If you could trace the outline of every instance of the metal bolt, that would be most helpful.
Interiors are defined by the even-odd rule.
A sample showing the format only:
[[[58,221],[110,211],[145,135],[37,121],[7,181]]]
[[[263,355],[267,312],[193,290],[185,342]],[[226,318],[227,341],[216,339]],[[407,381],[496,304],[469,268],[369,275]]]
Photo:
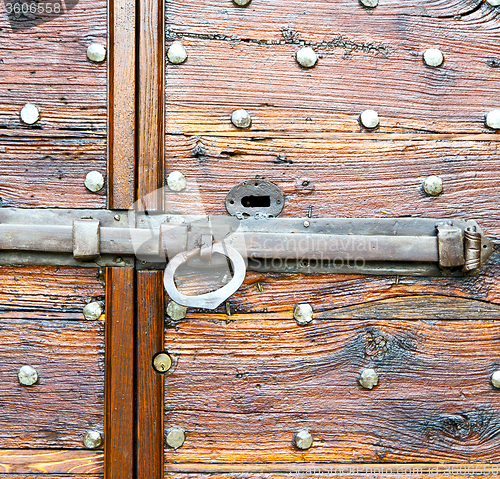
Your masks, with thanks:
[[[91,302],[86,305],[83,309],[83,314],[86,320],[94,320],[94,321],[99,319],[103,313],[103,309],[101,303],[97,302]]]
[[[101,190],[103,188],[104,184],[104,178],[102,174],[100,172],[96,171],[90,171],[86,176],[85,182],[84,183],[87,189],[93,192],[97,192]]]
[[[171,368],[172,364],[172,359],[167,353],[163,352],[156,355],[153,360],[153,365],[156,371],[160,373],[164,373],[166,372]]]
[[[362,371],[358,380],[359,383],[363,388],[370,389],[378,385],[378,375],[374,369],[366,369]]]
[[[363,127],[367,128],[368,129],[372,129],[376,128],[379,124],[379,117],[377,112],[373,110],[366,110],[361,113],[360,117],[360,121]]]
[[[498,370],[494,372],[493,373],[491,376],[491,382],[492,386],[498,389],[500,389],[500,370]]]
[[[171,448],[176,449],[180,447],[184,444],[186,437],[185,433],[183,429],[177,427],[173,427],[166,432],[165,439],[166,444]]]
[[[188,55],[186,50],[184,46],[178,41],[174,41],[168,49],[167,52],[167,56],[169,61],[174,64],[181,64],[186,61]]]
[[[88,431],[85,435],[83,441],[85,447],[89,449],[95,449],[101,446],[103,442],[101,434],[97,431]]]
[[[500,6],[500,0],[486,0],[487,3],[493,6]]]
[[[311,322],[313,318],[313,309],[311,305],[307,303],[302,303],[296,305],[294,309],[294,318],[299,325],[305,325]]]
[[[430,176],[423,182],[423,188],[425,192],[429,195],[433,196],[437,196],[443,192],[443,182],[441,178],[437,176]]]
[[[303,429],[295,433],[293,440],[295,446],[300,449],[304,450],[308,449],[312,446],[313,440],[313,438],[309,431],[305,429]]]
[[[489,128],[494,129],[500,129],[500,110],[491,110],[486,116],[486,124]]]
[[[375,8],[378,4],[378,0],[360,0],[361,3],[365,6],[371,8]]]
[[[434,67],[438,67],[442,65],[444,61],[444,56],[442,52],[438,49],[433,48],[429,49],[428,49],[424,52],[423,57],[424,62],[427,66]]]
[[[239,6],[245,7],[251,3],[251,0],[233,0],[234,3]]]
[[[31,103],[26,103],[23,107],[20,112],[20,117],[22,122],[30,125],[34,124],[38,121],[40,117],[39,110],[37,106]]]
[[[239,110],[234,111],[231,116],[231,121],[234,126],[238,128],[249,128],[251,125],[251,121],[252,123],[251,117],[247,111],[243,109],[239,109]]]
[[[167,314],[172,320],[176,321],[184,319],[186,317],[187,309],[185,306],[182,306],[173,301],[170,301],[167,306],[166,310]]]
[[[21,385],[27,386],[31,386],[35,384],[38,380],[38,374],[36,370],[31,366],[26,365],[21,367],[18,373],[18,378]]]
[[[310,222],[307,220],[306,219],[303,223],[303,226],[307,228],[310,226]]]
[[[186,178],[185,177],[181,172],[177,171],[172,171],[167,178],[167,184],[170,190],[173,191],[177,192],[181,191],[186,188],[187,184]]]
[[[311,47],[304,47],[297,51],[296,56],[296,60],[302,67],[307,68],[312,68],[317,62],[317,55]]]
[[[97,43],[92,43],[88,46],[87,51],[87,58],[93,62],[98,63],[102,62],[105,60],[106,56],[106,49],[104,45]]]

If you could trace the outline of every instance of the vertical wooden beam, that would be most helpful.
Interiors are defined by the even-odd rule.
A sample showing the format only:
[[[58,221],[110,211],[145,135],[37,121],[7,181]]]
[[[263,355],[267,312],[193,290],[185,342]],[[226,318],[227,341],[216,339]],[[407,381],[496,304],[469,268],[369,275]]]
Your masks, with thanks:
[[[133,421],[134,405],[134,268],[106,268],[106,308],[105,347],[105,437],[104,442],[105,479],[132,479],[134,475],[134,425]]]
[[[114,209],[128,209],[133,205],[135,193],[135,89],[136,33],[135,0],[110,0],[108,10],[108,140],[107,145],[108,163],[108,207]]]
[[[163,375],[156,372],[153,367],[153,358],[156,353],[163,351],[164,297],[161,271],[137,271],[137,327],[136,331],[137,351],[137,373],[136,382],[137,410],[137,435],[136,454],[137,478],[163,479],[163,411],[164,385]]]
[[[137,171],[137,199],[142,210],[157,211],[163,211],[163,200],[162,188],[164,184],[164,127],[165,47],[164,33],[165,13],[164,0],[138,0],[138,91],[138,117],[137,154],[138,158]]]

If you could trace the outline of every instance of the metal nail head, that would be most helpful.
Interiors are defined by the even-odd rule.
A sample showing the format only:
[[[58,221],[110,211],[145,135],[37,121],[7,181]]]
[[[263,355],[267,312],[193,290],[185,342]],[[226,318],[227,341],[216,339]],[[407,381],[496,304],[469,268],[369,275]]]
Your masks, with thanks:
[[[35,124],[40,118],[39,110],[37,106],[31,103],[26,103],[23,107],[20,112],[20,118],[23,123],[30,125]]]
[[[94,320],[94,321],[99,319],[103,313],[103,308],[101,303],[97,302],[89,302],[83,309],[83,314],[85,319],[88,320]]]
[[[500,110],[496,109],[498,110],[493,110],[488,113],[487,113],[485,122],[488,127],[496,130],[500,129]]]
[[[165,441],[168,446],[173,449],[176,449],[180,447],[184,444],[186,437],[184,430],[178,427],[172,427],[166,432],[165,437]]]
[[[379,117],[377,112],[373,110],[366,110],[361,113],[360,117],[360,121],[363,127],[367,129],[373,129],[379,126]]]
[[[309,431],[305,429],[302,429],[295,433],[293,440],[294,445],[299,449],[304,450],[308,449],[312,446],[313,442],[313,438]]]
[[[252,122],[250,114],[245,110],[243,109],[239,109],[235,111],[234,111],[231,116],[231,121],[232,123],[235,127],[244,129],[250,127]]]
[[[101,434],[97,431],[88,431],[85,435],[83,441],[85,447],[89,449],[95,449],[101,446],[103,442]]]
[[[497,370],[496,372],[495,370],[491,376],[491,383],[494,388],[499,389],[500,389],[500,370]]]
[[[298,64],[305,68],[311,68],[315,66],[317,62],[317,55],[311,47],[304,47],[297,51],[296,56],[296,60]]]
[[[294,318],[299,325],[305,325],[311,322],[313,318],[313,309],[311,305],[307,303],[302,303],[296,305],[294,309]]]
[[[172,320],[177,321],[181,320],[185,318],[187,313],[187,307],[180,305],[173,301],[170,301],[167,306],[166,310],[167,314]]]
[[[167,185],[171,191],[179,192],[185,189],[187,185],[187,181],[185,177],[181,172],[177,171],[173,171],[168,175],[167,180]]]
[[[153,365],[155,370],[160,373],[164,373],[166,372],[171,368],[172,364],[172,359],[167,353],[163,352],[156,355],[153,360]]]
[[[378,0],[360,0],[360,3],[366,7],[373,8],[375,8],[378,4]]]
[[[428,49],[424,52],[423,57],[424,62],[427,66],[434,67],[438,67],[442,65],[444,61],[444,56],[442,52],[438,49],[434,48],[430,48],[432,49]]]
[[[178,41],[174,41],[170,46],[167,51],[167,56],[170,63],[175,64],[181,64],[185,62],[188,56],[185,47]]]
[[[374,369],[366,369],[361,372],[361,373],[358,379],[359,384],[364,388],[366,389],[370,389],[370,390],[374,387],[378,385],[378,375]]]
[[[98,192],[103,188],[104,184],[104,177],[100,172],[96,171],[92,171],[87,174],[84,183],[87,189],[92,192]]]
[[[251,0],[233,0],[234,3],[239,6],[244,7],[248,6],[251,2]]]
[[[92,43],[88,46],[87,51],[87,58],[91,61],[96,63],[100,63],[104,61],[106,57],[106,48],[104,45],[97,43]]]
[[[492,6],[500,6],[500,0],[486,0],[486,4],[487,3]]]
[[[31,366],[26,365],[21,367],[18,373],[18,379],[20,384],[24,386],[31,386],[35,384],[38,380],[38,374],[36,370]]]
[[[436,196],[440,195],[443,191],[443,182],[441,178],[437,176],[430,176],[423,182],[423,188],[426,193],[431,196]]]

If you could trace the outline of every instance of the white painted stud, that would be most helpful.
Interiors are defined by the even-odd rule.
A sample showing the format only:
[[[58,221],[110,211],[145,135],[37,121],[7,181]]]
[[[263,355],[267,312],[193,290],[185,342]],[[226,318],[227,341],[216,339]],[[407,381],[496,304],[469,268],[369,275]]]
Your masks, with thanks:
[[[177,192],[181,191],[185,189],[187,185],[187,182],[185,177],[181,172],[177,171],[173,171],[168,175],[167,180],[167,184],[170,190],[173,191]]]
[[[20,384],[24,386],[31,386],[35,384],[38,380],[38,374],[36,370],[31,366],[26,365],[21,367],[18,373],[18,379]]]
[[[491,383],[495,388],[500,389],[500,370],[497,370],[492,374],[491,379]]]
[[[358,379],[359,384],[364,388],[366,389],[370,389],[370,391],[374,387],[378,385],[378,379],[379,381],[378,375],[374,369],[366,369],[361,372],[361,373]]]
[[[244,7],[250,4],[251,2],[251,0],[233,0],[233,1],[236,5]]]
[[[294,318],[299,325],[305,325],[309,323],[313,320],[313,310],[312,306],[308,303],[300,303],[295,306],[293,314],[294,314]]]
[[[102,62],[105,60],[106,56],[106,49],[104,45],[97,43],[91,43],[87,49],[87,58],[93,62],[98,63]]]
[[[103,309],[100,303],[98,302],[89,302],[83,309],[83,313],[86,320],[94,320],[94,321],[99,319],[103,313]]]
[[[487,3],[492,6],[500,6],[500,0],[486,0],[486,4]]]
[[[424,62],[427,66],[434,67],[438,67],[442,65],[444,61],[444,56],[442,52],[438,49],[434,48],[430,48],[432,49],[428,49],[424,52],[423,57]]]
[[[430,176],[423,182],[423,188],[425,192],[429,195],[433,196],[437,196],[443,192],[443,182],[441,178],[437,176]]]
[[[379,117],[377,112],[373,110],[366,110],[361,113],[360,117],[360,121],[363,127],[367,128],[368,129],[372,129],[376,128],[379,124]]]
[[[103,188],[104,184],[104,178],[102,174],[100,172],[96,171],[90,171],[86,176],[85,182],[84,183],[87,189],[93,192],[97,192],[101,190]]]
[[[486,124],[489,128],[494,129],[500,129],[500,110],[491,110],[486,116]]]
[[[251,125],[252,120],[250,115],[247,111],[243,109],[239,109],[239,110],[234,111],[231,116],[231,121],[232,123],[235,127],[244,129],[245,128],[249,128]]]
[[[316,65],[317,61],[317,55],[311,47],[304,47],[297,51],[296,56],[296,60],[298,64],[305,68],[311,68]]]
[[[186,61],[187,57],[188,57],[187,52],[184,46],[178,41],[174,41],[168,49],[167,54],[168,60],[173,64],[181,64]]]
[[[187,313],[187,308],[184,306],[180,305],[173,301],[170,301],[167,306],[166,310],[167,314],[172,320],[177,321],[181,320],[185,318]]]
[[[40,116],[38,107],[32,103],[28,103],[23,106],[20,112],[20,117],[22,122],[26,124],[31,125],[35,123],[39,120]]]
[[[361,4],[362,4],[367,7],[371,8],[375,8],[378,4],[378,0],[360,0]]]

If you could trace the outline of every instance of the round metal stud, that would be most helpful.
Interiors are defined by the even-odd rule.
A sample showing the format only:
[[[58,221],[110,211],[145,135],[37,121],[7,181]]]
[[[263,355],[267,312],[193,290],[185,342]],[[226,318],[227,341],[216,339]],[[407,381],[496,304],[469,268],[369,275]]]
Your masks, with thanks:
[[[437,176],[430,176],[423,182],[423,188],[426,193],[431,196],[436,196],[440,195],[443,191],[443,182],[441,178]]]
[[[103,188],[104,184],[104,177],[100,172],[96,171],[92,171],[87,174],[84,183],[87,189],[92,192],[98,192]]]
[[[373,8],[375,8],[378,4],[378,0],[360,0],[360,3],[366,7]]]
[[[184,444],[186,437],[185,433],[183,429],[177,427],[173,427],[168,430],[165,435],[165,441],[168,446],[173,449],[176,449],[180,447]]]
[[[428,49],[424,52],[423,57],[424,62],[427,66],[434,67],[438,67],[442,65],[444,61],[444,56],[442,52],[438,49],[434,48],[430,48],[432,49]]]
[[[40,116],[38,107],[32,103],[28,103],[23,106],[20,112],[20,117],[22,122],[29,125],[35,124],[39,120]]]
[[[182,191],[186,188],[187,184],[186,178],[181,172],[177,171],[173,171],[168,175],[167,180],[167,184],[170,190],[176,192]]]
[[[36,370],[31,366],[25,365],[20,368],[18,375],[19,383],[24,386],[31,386],[35,384],[38,380],[38,374]]]
[[[498,370],[494,372],[493,373],[491,376],[491,383],[494,388],[499,389],[500,389],[500,370]]]
[[[303,429],[295,433],[293,440],[294,445],[299,449],[304,450],[308,449],[312,446],[313,442],[313,438],[309,431],[305,429]]]
[[[172,320],[177,321],[184,319],[186,316],[187,311],[187,307],[178,304],[174,301],[170,301],[167,306],[166,310],[167,314]]]
[[[83,309],[83,314],[86,320],[94,320],[94,321],[99,319],[103,313],[103,309],[101,303],[97,302],[91,302],[86,305]]]
[[[371,389],[374,387],[378,385],[378,375],[374,369],[366,369],[361,372],[361,373],[358,379],[359,384],[364,388],[372,390]]]
[[[238,6],[244,7],[248,6],[251,2],[251,0],[233,0],[234,3]]]
[[[172,364],[172,359],[167,353],[163,352],[156,355],[153,360],[153,365],[156,371],[160,373],[164,373],[166,372],[171,368]]]
[[[373,129],[379,126],[379,117],[377,112],[373,110],[366,110],[361,113],[360,117],[360,121],[363,127],[367,129]]]
[[[302,67],[307,68],[311,68],[316,65],[318,59],[316,54],[311,47],[304,47],[297,51],[296,56],[296,60]]]
[[[486,4],[487,3],[492,6],[500,6],[500,0],[486,0]]]
[[[97,431],[88,431],[85,435],[83,441],[84,446],[89,449],[95,449],[101,446],[103,442],[101,434]]]
[[[106,57],[106,49],[104,45],[97,43],[92,43],[88,46],[87,51],[87,58],[93,62],[98,63],[100,63],[104,61]]]
[[[173,64],[181,64],[185,62],[188,56],[185,47],[178,41],[174,41],[168,49],[167,54],[168,60]]]
[[[235,127],[244,129],[250,127],[252,122],[250,114],[245,110],[244,109],[241,109],[234,111],[231,116],[231,121],[232,123]]]
[[[486,124],[489,128],[497,130],[500,129],[500,110],[493,110],[486,114],[486,121],[485,119]]]
[[[307,303],[302,303],[296,305],[294,309],[294,318],[299,325],[305,325],[309,323],[313,320],[313,309],[311,305]]]

